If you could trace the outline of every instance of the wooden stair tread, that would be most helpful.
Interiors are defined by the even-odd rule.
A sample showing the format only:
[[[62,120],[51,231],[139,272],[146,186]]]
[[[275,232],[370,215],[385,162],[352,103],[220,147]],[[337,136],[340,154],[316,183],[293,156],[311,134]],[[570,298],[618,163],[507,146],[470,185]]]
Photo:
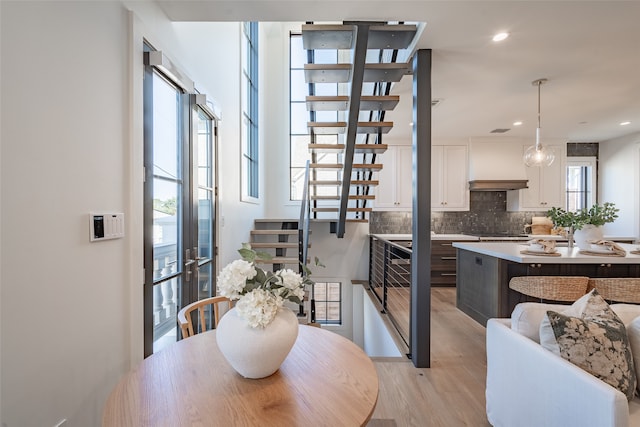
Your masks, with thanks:
[[[298,264],[298,261],[299,262],[297,257],[274,257],[268,260],[262,259],[257,259],[256,258],[255,263],[266,264]],[[308,264],[310,260],[307,260]]]
[[[337,195],[313,195],[309,197],[312,200],[340,200],[341,196]],[[375,195],[352,194],[348,196],[349,200],[375,200]]]
[[[329,134],[331,135],[336,134],[342,134],[346,132],[347,123],[342,121],[338,122],[308,122],[307,124],[308,128],[316,134],[324,135]],[[393,122],[386,121],[384,122],[358,122],[357,129],[357,133],[362,134],[368,134],[381,132],[382,133],[388,133],[393,127]]]
[[[285,249],[298,248],[298,242],[251,242],[250,244],[252,248],[258,248],[269,249],[273,248],[278,249],[278,248]],[[308,247],[311,247],[311,244],[309,242]]]
[[[349,83],[352,78],[352,64],[346,63],[340,63],[336,64],[304,64],[304,74],[306,83]],[[363,82],[399,82],[404,75],[410,74],[411,68],[409,64],[405,63],[366,63],[363,75]]]
[[[308,111],[346,111],[349,107],[349,96],[344,95],[334,96],[311,96],[306,96],[306,106]],[[394,109],[399,102],[400,97],[397,95],[381,95],[377,96],[371,95],[363,95],[360,100],[359,111],[390,111]]]
[[[319,170],[342,170],[344,165],[337,163],[339,164],[333,164],[311,163],[308,167]],[[378,171],[383,168],[383,164],[353,164],[352,167],[353,170],[363,170]]]
[[[302,26],[303,45],[305,49],[352,49],[354,40],[355,24],[346,24],[306,24]],[[367,46],[368,49],[404,49],[409,47],[417,32],[417,26],[410,24],[381,24],[369,26],[369,36]]]
[[[373,153],[380,154],[384,152],[388,149],[388,144],[355,144],[354,148],[356,153]],[[310,151],[318,153],[341,151],[345,150],[345,144],[319,144],[309,144],[308,147]]]
[[[308,185],[319,186],[335,186],[342,185],[342,181],[338,180],[311,180]],[[379,185],[379,180],[352,180],[350,183],[351,186],[375,186]]]
[[[291,230],[277,230],[267,229],[269,230],[253,229],[255,230],[251,230],[251,234],[258,235],[295,235],[299,234],[297,229]]]
[[[318,207],[316,208],[312,208],[312,211],[317,212],[338,212],[340,208],[336,207]],[[346,212],[371,212],[373,208],[369,207],[365,208],[357,207],[348,207]]]
[[[368,219],[352,218],[350,219],[349,218],[345,219],[346,222],[363,223],[367,223],[369,222]]]

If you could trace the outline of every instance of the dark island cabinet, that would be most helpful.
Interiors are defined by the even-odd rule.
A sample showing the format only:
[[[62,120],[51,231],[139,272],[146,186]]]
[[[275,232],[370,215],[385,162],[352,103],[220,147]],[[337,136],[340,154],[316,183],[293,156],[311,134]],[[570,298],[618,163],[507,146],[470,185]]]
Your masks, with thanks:
[[[456,286],[457,269],[456,262],[457,257],[456,250],[453,246],[453,241],[449,240],[431,240],[431,286],[447,286],[452,287]]]
[[[503,318],[510,317],[515,305],[521,302],[541,300],[523,295],[510,289],[509,284],[510,279],[517,276],[586,276],[592,278],[621,277],[640,277],[640,264],[613,264],[607,263],[585,264],[518,263],[458,248],[457,253],[457,279],[456,288],[458,308],[480,323],[486,325],[488,318]]]

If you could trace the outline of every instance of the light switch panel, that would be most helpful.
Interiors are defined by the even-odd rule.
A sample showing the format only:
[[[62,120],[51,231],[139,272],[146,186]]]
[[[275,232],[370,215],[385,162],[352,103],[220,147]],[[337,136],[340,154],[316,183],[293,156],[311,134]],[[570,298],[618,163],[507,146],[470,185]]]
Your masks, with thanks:
[[[90,233],[90,241],[97,241],[120,238],[124,237],[124,213],[89,213]]]

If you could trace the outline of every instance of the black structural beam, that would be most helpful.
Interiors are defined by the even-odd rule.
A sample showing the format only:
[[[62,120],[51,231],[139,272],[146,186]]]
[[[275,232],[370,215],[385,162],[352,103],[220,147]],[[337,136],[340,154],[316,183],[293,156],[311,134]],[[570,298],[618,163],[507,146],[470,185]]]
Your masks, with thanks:
[[[411,359],[416,368],[430,368],[430,344],[431,282],[430,278],[431,262],[431,239],[430,235],[431,201],[431,49],[417,51],[413,59],[413,123],[412,146],[413,150],[412,163],[413,174],[412,241],[411,272],[411,321],[410,325]]]
[[[349,105],[345,146],[343,162],[343,169],[341,195],[337,228],[336,232],[337,238],[343,238],[345,232],[347,208],[351,183],[351,177],[357,131],[359,113],[368,41],[370,23],[356,23],[355,45],[354,45],[351,89]]]

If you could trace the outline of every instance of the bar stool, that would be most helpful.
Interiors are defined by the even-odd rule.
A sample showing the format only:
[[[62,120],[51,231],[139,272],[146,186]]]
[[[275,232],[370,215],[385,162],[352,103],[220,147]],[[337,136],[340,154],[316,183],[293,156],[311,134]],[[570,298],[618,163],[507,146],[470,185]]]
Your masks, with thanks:
[[[573,302],[587,293],[589,278],[585,276],[520,276],[511,278],[509,284],[509,288],[522,294],[539,299],[543,301]]]

